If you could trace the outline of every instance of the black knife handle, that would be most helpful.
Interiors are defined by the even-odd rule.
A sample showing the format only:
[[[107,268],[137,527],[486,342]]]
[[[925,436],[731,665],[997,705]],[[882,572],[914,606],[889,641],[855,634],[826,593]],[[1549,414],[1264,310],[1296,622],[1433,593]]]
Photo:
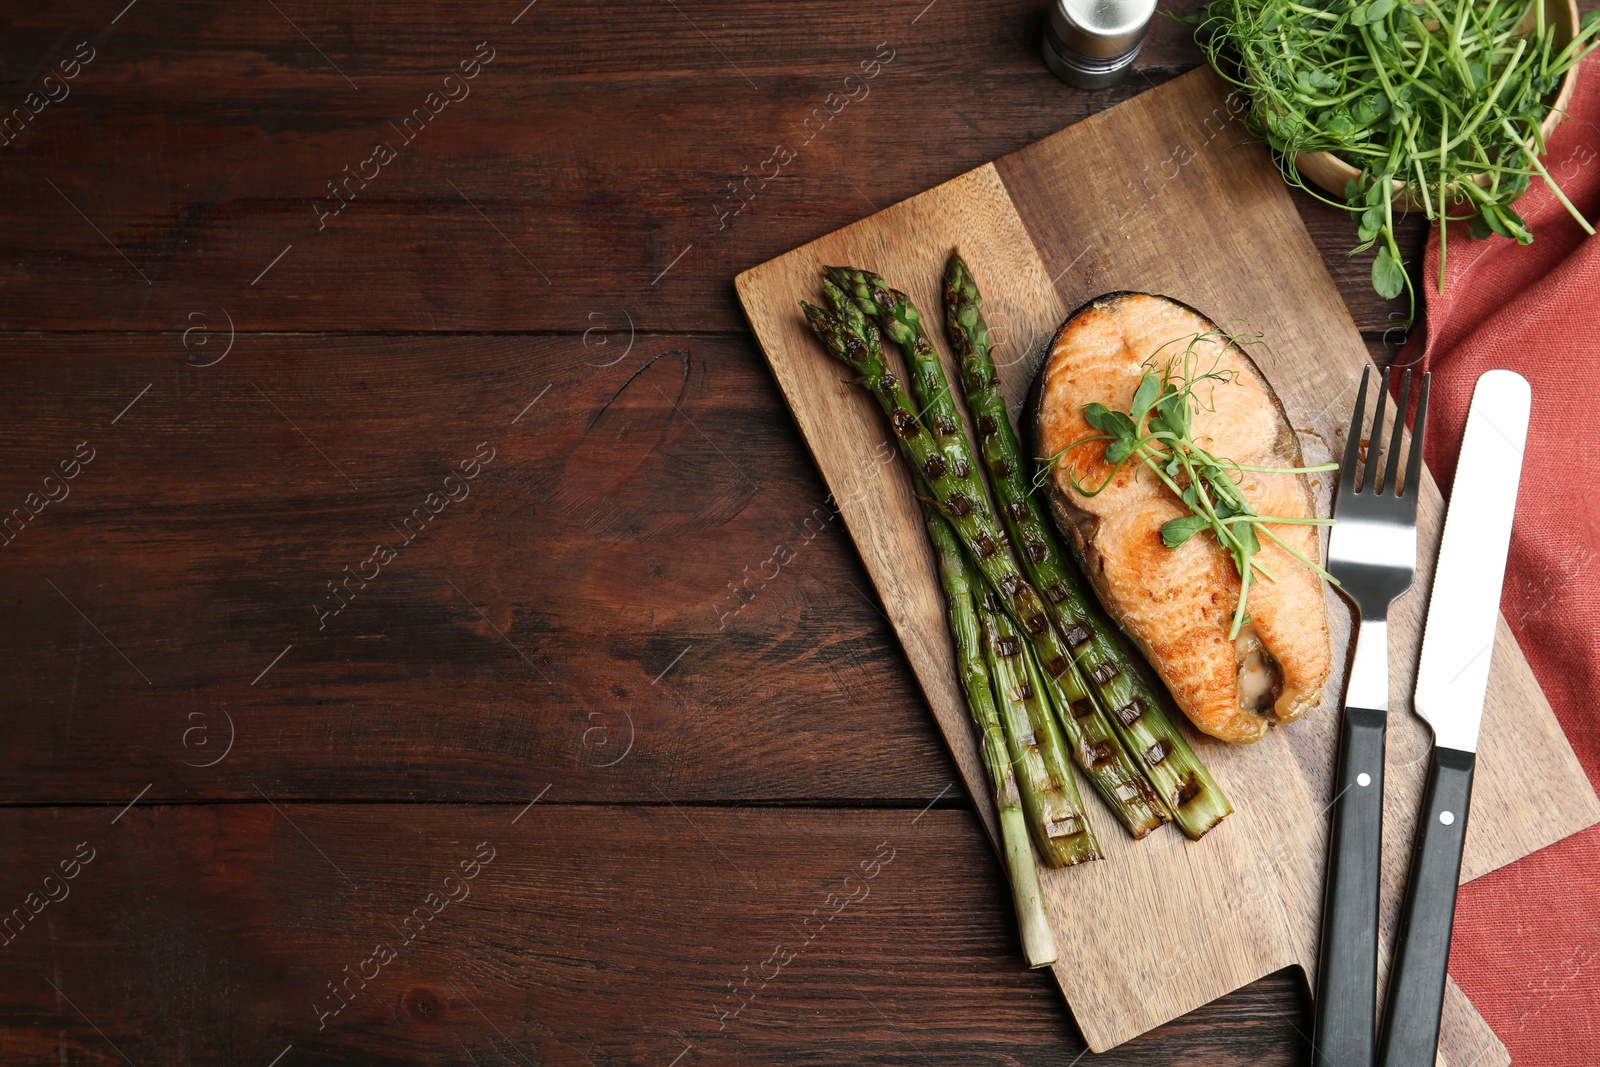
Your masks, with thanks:
[[[1381,1067],[1434,1067],[1458,886],[1469,811],[1475,753],[1435,747],[1415,839],[1394,959],[1391,971],[1378,1060]]]
[[[1313,1047],[1313,1067],[1371,1067],[1373,1060],[1376,1002],[1376,978],[1386,712],[1347,706],[1343,714],[1332,812],[1315,1007]]]

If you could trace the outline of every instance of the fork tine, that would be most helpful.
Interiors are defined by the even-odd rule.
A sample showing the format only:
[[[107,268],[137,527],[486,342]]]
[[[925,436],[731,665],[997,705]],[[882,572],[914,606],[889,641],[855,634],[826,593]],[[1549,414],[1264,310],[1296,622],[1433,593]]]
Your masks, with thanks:
[[[1402,440],[1412,375],[1411,369],[1407,368],[1404,373],[1397,404],[1394,424],[1389,445],[1385,472],[1382,487],[1387,489],[1391,495],[1398,497],[1398,474]]]
[[[1363,493],[1375,493],[1378,487],[1376,481],[1381,450],[1380,445],[1392,372],[1391,368],[1384,373],[1377,397],[1377,404],[1370,433],[1366,466],[1362,486]]]
[[[1354,490],[1355,473],[1359,458],[1359,443],[1365,415],[1367,390],[1372,367],[1368,365],[1364,369],[1354,406],[1340,478],[1340,490],[1341,498]]]
[[[1404,494],[1409,499],[1414,512],[1419,494],[1420,482],[1423,469],[1423,451],[1431,377],[1431,372],[1425,372],[1422,377],[1418,401],[1411,436],[1411,445],[1404,476]]]

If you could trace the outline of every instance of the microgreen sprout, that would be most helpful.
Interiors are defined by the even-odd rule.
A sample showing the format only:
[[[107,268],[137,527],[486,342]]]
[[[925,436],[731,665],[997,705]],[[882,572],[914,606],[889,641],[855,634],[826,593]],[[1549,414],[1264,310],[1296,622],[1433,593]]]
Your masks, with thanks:
[[[1545,150],[1541,129],[1564,75],[1596,46],[1600,12],[1587,12],[1572,40],[1557,47],[1557,27],[1545,21],[1544,0],[1213,0],[1188,20],[1197,26],[1197,40],[1216,70],[1250,96],[1246,127],[1268,144],[1286,181],[1325,202],[1349,209],[1358,221],[1359,252],[1378,247],[1370,280],[1386,300],[1408,291],[1415,311],[1415,296],[1395,238],[1395,216],[1413,202],[1434,222],[1471,219],[1475,239],[1497,234],[1527,245],[1533,238],[1527,223],[1511,206],[1535,176],[1542,178],[1587,234],[1596,232],[1562,193],[1537,157]],[[1331,153],[1361,172],[1346,188],[1343,205],[1309,187],[1294,165],[1299,154]],[[1446,243],[1441,229],[1439,289],[1443,292]]]
[[[1190,513],[1166,522],[1160,530],[1165,547],[1175,550],[1203,531],[1209,531],[1232,559],[1241,581],[1240,595],[1230,624],[1229,639],[1235,639],[1248,618],[1246,606],[1250,587],[1256,580],[1276,581],[1276,575],[1258,559],[1262,536],[1328,581],[1338,584],[1329,572],[1276,535],[1269,525],[1332,525],[1332,519],[1257,514],[1241,485],[1246,474],[1307,474],[1338,470],[1338,463],[1299,467],[1274,467],[1243,464],[1211,453],[1194,434],[1194,415],[1197,410],[1214,410],[1215,388],[1236,383],[1237,371],[1220,367],[1221,350],[1237,340],[1218,329],[1185,336],[1162,345],[1148,360],[1127,412],[1114,410],[1096,402],[1083,407],[1084,420],[1099,432],[1073,442],[1041,463],[1041,481],[1068,451],[1096,442],[1104,442],[1104,460],[1112,469],[1097,487],[1086,487],[1070,469],[1066,475],[1075,493],[1092,498],[1109,487],[1128,463],[1138,463],[1157,477],[1188,509]],[[1182,351],[1162,357],[1162,353],[1175,344],[1184,344]],[[1203,397],[1197,391],[1205,382],[1211,384]],[[1214,349],[1209,359],[1201,347]]]

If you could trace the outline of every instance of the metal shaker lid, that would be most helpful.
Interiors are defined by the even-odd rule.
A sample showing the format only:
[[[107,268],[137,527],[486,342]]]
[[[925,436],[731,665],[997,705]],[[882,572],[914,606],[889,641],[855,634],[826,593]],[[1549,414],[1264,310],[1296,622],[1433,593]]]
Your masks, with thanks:
[[[1156,8],[1156,0],[1055,0],[1050,12],[1050,32],[1059,46],[1085,56],[1106,59],[1119,58],[1135,50],[1142,42],[1148,24]]]

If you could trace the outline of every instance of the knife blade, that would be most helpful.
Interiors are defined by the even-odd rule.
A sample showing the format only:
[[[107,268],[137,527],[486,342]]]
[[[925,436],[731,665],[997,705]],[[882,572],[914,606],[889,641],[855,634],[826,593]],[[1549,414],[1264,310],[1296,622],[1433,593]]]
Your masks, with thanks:
[[[1483,373],[1475,386],[1433,581],[1414,695],[1415,712],[1431,725],[1438,746],[1475,753],[1489,671],[1531,407],[1531,389],[1526,379],[1512,371],[1499,369]]]
[[[1480,726],[1490,670],[1501,593],[1531,409],[1531,390],[1526,380],[1510,370],[1490,370],[1476,382],[1435,570],[1414,697],[1415,711],[1433,727],[1435,742],[1416,832],[1379,1043],[1378,1067],[1434,1067],[1440,1020]]]

